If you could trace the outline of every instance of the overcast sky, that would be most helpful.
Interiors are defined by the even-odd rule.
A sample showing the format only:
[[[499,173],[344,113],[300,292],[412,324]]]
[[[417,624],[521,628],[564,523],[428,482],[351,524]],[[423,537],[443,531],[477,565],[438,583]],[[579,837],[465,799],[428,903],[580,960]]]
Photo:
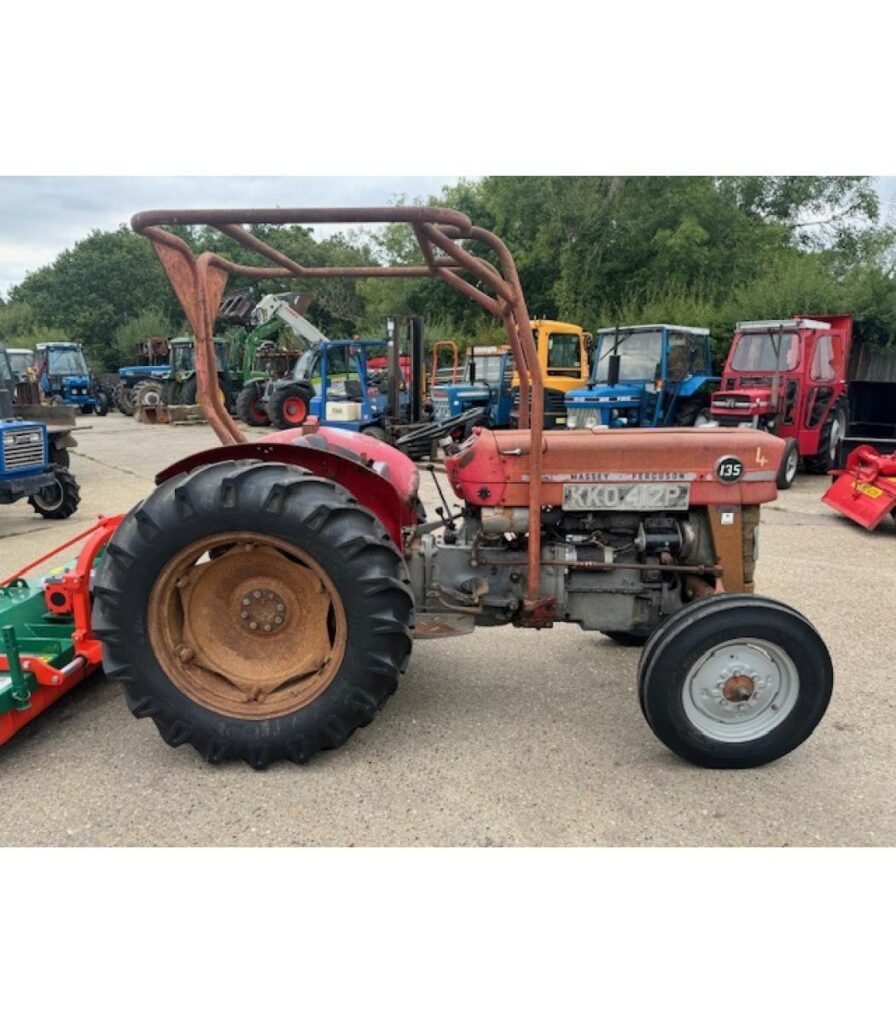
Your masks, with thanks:
[[[57,255],[96,228],[111,229],[128,222],[133,212],[153,208],[378,205],[388,204],[398,195],[424,199],[438,194],[443,186],[458,180],[454,177],[4,177],[0,178],[0,294],[4,295],[30,271],[51,262]],[[896,178],[878,178],[883,213],[893,215]]]
[[[146,209],[177,208],[305,206],[366,206],[389,205],[398,195],[426,199],[439,193],[444,185],[458,180],[451,177],[0,177],[0,294],[6,295],[10,287],[21,282],[27,272],[53,261],[57,255],[96,228],[113,229],[128,221],[135,212]]]

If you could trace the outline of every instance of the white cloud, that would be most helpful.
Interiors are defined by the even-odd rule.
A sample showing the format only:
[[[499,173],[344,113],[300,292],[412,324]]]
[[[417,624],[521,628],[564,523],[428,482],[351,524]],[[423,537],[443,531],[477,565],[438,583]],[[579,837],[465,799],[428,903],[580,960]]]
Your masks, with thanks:
[[[364,206],[387,205],[400,195],[425,199],[438,194],[443,186],[457,180],[452,177],[253,177],[0,177],[0,295],[22,280],[26,273],[50,262],[62,251],[96,229],[112,230],[127,222],[134,213],[142,209],[274,206]]]

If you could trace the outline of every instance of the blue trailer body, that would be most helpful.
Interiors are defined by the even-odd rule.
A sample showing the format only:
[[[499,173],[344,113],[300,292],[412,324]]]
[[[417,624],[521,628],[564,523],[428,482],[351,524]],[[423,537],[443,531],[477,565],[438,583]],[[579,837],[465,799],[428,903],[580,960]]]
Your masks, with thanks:
[[[601,329],[596,335],[593,368],[588,386],[567,393],[567,428],[694,426],[704,418],[708,420],[709,393],[720,379],[711,375],[711,341],[708,329],[662,324]],[[618,376],[614,373],[614,356],[618,365]]]

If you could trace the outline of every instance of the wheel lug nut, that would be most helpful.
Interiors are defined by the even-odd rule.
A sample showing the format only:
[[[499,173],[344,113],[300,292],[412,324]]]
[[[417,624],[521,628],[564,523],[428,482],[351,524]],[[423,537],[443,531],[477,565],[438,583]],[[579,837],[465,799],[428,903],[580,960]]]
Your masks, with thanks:
[[[245,597],[242,599],[242,603],[244,606],[248,606],[251,602],[249,597]]]
[[[246,609],[241,612],[241,617],[246,620],[249,616],[249,613]]]
[[[263,628],[265,632],[270,632],[271,630],[271,625],[269,624],[265,624]]]
[[[274,620],[275,624],[278,625],[282,624],[283,620],[281,616],[276,616]]]
[[[277,604],[276,608],[277,612],[282,613],[285,609],[283,604]]]
[[[260,598],[261,596],[261,591],[257,590],[253,592],[253,596],[256,598]]]
[[[250,625],[250,629],[255,630],[257,630],[258,626],[258,622],[252,621],[248,624]]]

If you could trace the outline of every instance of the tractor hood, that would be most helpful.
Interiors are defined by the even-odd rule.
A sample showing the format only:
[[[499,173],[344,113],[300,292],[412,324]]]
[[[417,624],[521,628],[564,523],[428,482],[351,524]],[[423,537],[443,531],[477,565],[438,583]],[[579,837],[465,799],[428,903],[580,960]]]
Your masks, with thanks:
[[[777,497],[776,478],[786,442],[765,432],[749,429],[704,428],[618,431],[608,429],[552,431],[543,434],[542,477],[542,504],[562,508],[566,486],[599,483],[636,482],[689,484],[689,504],[750,505],[770,501]],[[473,505],[520,507],[528,506],[530,432],[518,430],[496,432],[475,427],[470,438],[445,459],[447,475],[457,496]]]
[[[638,406],[641,399],[640,390],[630,384],[619,384],[614,386],[604,385],[598,385],[592,388],[578,389],[567,393],[567,403],[574,407],[579,406],[587,407],[617,405]],[[639,382],[639,386],[643,387],[643,382]]]

